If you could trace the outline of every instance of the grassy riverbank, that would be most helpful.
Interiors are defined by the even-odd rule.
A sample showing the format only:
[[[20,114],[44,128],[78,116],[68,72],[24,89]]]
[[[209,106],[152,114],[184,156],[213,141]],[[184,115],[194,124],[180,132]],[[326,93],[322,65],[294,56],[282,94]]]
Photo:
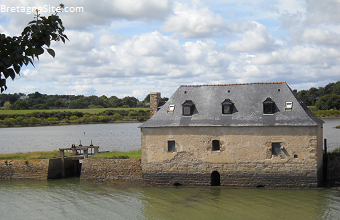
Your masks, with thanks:
[[[107,123],[128,122],[144,122],[150,118],[150,110],[147,108],[99,108],[97,109],[70,109],[65,112],[65,109],[43,110],[0,110],[0,127],[23,127],[36,126],[59,125],[82,124]]]
[[[308,107],[313,113],[314,114],[318,117],[321,118],[340,118],[340,110],[336,110],[332,109],[328,110],[319,110],[315,107],[317,106],[308,106]]]
[[[42,151],[23,153],[18,153],[4,154],[0,154],[0,159],[39,159],[48,159],[60,157],[60,152],[56,150],[54,151]],[[64,155],[69,156],[71,155],[71,153],[67,153]]]
[[[60,157],[60,152],[56,150],[57,151],[42,151],[23,153],[22,153],[0,154],[0,159],[4,160],[17,159],[21,159],[25,160],[30,159],[47,159],[56,158]],[[141,150],[135,150],[137,151],[118,152],[120,151],[105,152],[101,152],[97,154],[90,157],[92,159],[100,159],[98,158],[107,159],[141,159]],[[71,152],[65,152],[65,156],[71,156]]]
[[[106,152],[101,152],[97,154],[90,157],[90,159],[141,159],[141,150],[139,149],[140,150],[132,151],[122,152],[118,151]]]
[[[34,113],[39,112],[44,112],[48,113],[57,112],[81,112],[85,114],[87,113],[90,114],[99,114],[105,111],[110,110],[118,111],[122,110],[126,111],[130,110],[131,111],[137,111],[141,110],[146,111],[150,109],[148,108],[92,108],[88,109],[58,109],[38,110],[0,110],[0,115],[22,115]]]

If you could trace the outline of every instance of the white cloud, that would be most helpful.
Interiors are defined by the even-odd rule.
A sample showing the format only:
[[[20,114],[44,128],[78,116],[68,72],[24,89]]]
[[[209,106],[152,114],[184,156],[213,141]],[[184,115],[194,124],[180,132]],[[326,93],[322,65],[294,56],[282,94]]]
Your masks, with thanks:
[[[173,14],[169,16],[166,20],[162,29],[167,32],[171,32],[175,37],[192,38],[199,38],[204,37],[219,36],[228,35],[229,30],[227,28],[222,16],[209,10],[208,8],[201,5],[197,3],[193,3],[193,6],[186,3],[184,4],[178,2],[174,2],[174,10]]]
[[[340,63],[339,37],[340,33],[338,6],[338,1],[274,1],[268,2],[264,0],[256,1],[242,0],[235,2],[230,1],[150,0],[107,1],[97,2],[75,0],[63,2],[66,6],[84,6],[84,13],[60,13],[70,41],[65,44],[55,41],[51,46],[56,52],[55,59],[45,53],[35,64],[36,68],[23,68],[21,75],[13,82],[8,80],[9,89],[5,92],[30,92],[35,89],[42,93],[54,94],[115,95],[119,97],[123,95],[137,96],[143,99],[149,91],[160,91],[166,96],[170,96],[180,84],[202,84],[273,81],[286,81],[295,85],[301,83],[301,87],[311,85],[321,86],[327,80],[338,80]],[[34,16],[23,13],[3,13],[0,19],[0,32],[19,35],[24,27]],[[10,1],[4,0],[0,4],[29,6],[36,5],[46,5],[46,0],[16,0]],[[48,5],[57,5],[61,2],[52,0]]]
[[[254,51],[273,50],[275,41],[273,37],[268,34],[265,26],[257,22],[250,22],[253,26],[253,28],[248,30],[241,34],[240,35],[242,39],[240,40],[235,40],[226,45],[227,50],[234,51],[244,52],[247,51]]]
[[[340,22],[340,12],[339,14],[340,2],[337,0],[326,0],[322,1],[316,0],[306,0],[306,11],[307,13],[306,22],[309,26],[313,26],[321,24],[329,24],[338,25]]]
[[[334,45],[338,45],[340,42],[340,34],[337,34],[327,29],[319,27],[315,28],[306,28],[303,32],[301,39],[302,40],[319,44]]]

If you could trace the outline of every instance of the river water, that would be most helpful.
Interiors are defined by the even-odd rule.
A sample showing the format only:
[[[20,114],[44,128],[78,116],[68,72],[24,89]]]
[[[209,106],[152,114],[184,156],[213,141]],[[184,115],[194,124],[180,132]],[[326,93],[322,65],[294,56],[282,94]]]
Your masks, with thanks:
[[[87,146],[91,144],[98,146],[100,151],[114,151],[112,150],[125,151],[141,149],[141,136],[139,126],[143,123],[114,123],[112,124],[88,124],[78,125],[56,126],[34,127],[22,127],[0,128],[0,154],[37,151],[48,151],[57,150],[61,148],[71,147],[72,144],[79,145],[80,141],[83,146]],[[328,150],[332,150],[336,148],[340,148],[340,129],[335,129],[334,127],[340,124],[340,119],[324,119],[324,136],[327,140]]]
[[[123,219],[261,219],[340,219],[340,189],[295,190],[281,189],[249,189],[207,188],[146,187],[132,186],[123,182],[109,183],[83,182],[76,178],[42,181],[0,181],[0,219]],[[58,150],[61,147],[69,147],[73,144],[79,144],[80,140],[83,145],[89,145],[92,141],[94,145],[100,146],[100,151],[113,150],[135,150],[140,148],[140,123],[127,123],[123,124],[105,124],[11,128],[0,128],[0,153]],[[326,119],[324,126],[324,136],[327,140],[329,149],[339,147],[340,129],[334,129],[335,125],[340,125],[340,119]]]
[[[0,135],[1,139],[0,144],[0,154],[37,151],[48,151],[59,150],[59,148],[69,148],[73,144],[80,145],[80,141],[83,146],[89,146],[91,143],[95,146],[99,146],[99,151],[114,151],[112,150],[123,151],[136,150],[141,148],[141,139],[140,128],[137,127],[142,123],[112,123],[108,124],[86,124],[78,125],[56,126],[30,127],[22,127],[0,128]]]
[[[195,220],[204,219],[297,219],[340,219],[340,189],[299,190],[267,189],[237,189],[215,188],[180,188],[172,187],[168,188],[154,187],[125,187],[121,185],[114,185],[91,182],[80,182],[76,179],[66,179],[62,180],[40,181],[0,181],[0,219],[7,219],[116,219],[191,219]]]

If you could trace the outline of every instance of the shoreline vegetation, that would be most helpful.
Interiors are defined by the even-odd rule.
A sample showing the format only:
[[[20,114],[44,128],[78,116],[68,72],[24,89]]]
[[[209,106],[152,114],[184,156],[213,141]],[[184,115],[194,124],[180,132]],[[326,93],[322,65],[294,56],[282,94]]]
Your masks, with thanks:
[[[0,154],[0,160],[23,159],[21,160],[34,159],[49,159],[56,158],[60,157],[60,152],[57,150],[53,151],[42,151],[23,153]],[[123,151],[99,152],[98,154],[90,156],[89,159],[137,159],[141,160],[141,149],[133,151]],[[66,151],[64,156],[72,156],[71,152]]]
[[[142,122],[147,121],[150,117],[150,108],[145,108],[105,108],[83,109],[61,109],[39,110],[0,110],[0,128],[11,127],[23,127],[40,126],[61,125],[84,124],[114,123],[121,123]],[[309,109],[318,117],[322,119],[329,119],[340,118],[340,110],[317,110],[315,106],[308,106]],[[340,128],[339,124],[336,128]]]
[[[0,128],[9,127],[22,127],[39,126],[60,125],[83,124],[112,123],[144,122],[150,118],[150,112],[149,108],[98,108],[96,109],[67,109],[39,110],[0,110]]]

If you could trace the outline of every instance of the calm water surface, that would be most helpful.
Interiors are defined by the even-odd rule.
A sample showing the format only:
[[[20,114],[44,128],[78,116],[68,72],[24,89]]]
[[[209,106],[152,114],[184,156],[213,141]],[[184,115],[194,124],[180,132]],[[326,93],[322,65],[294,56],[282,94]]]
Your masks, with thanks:
[[[4,128],[0,128],[0,135],[1,139],[0,144],[0,154],[21,152],[58,150],[60,148],[71,147],[72,143],[78,145],[81,140],[82,145],[90,145],[92,140],[93,145],[100,146],[99,151],[114,151],[112,150],[124,151],[140,149],[141,145],[141,136],[139,126],[143,123],[116,123],[112,124],[99,124],[79,125],[57,126],[35,127]],[[340,148],[340,129],[335,129],[334,127],[340,124],[340,119],[324,119],[324,136],[327,140],[328,146],[328,150],[332,150],[336,148]]]
[[[90,182],[80,182],[76,179],[63,179],[65,180],[42,181],[0,181],[0,219],[7,219],[195,219],[290,219],[340,219],[340,190],[336,189],[302,190],[247,189],[203,188],[192,188],[126,187],[119,185],[102,184]]]
[[[140,127],[141,123],[113,123],[111,124],[99,124],[56,126],[32,127],[24,127],[0,128],[0,135],[1,139],[0,144],[0,154],[37,151],[48,151],[57,150],[61,148],[71,147],[72,144],[79,145],[80,141],[83,146],[87,146],[90,145],[92,140],[93,145],[98,146],[100,151],[111,151],[115,150],[122,151],[136,150],[141,148],[141,142]]]
[[[76,178],[45,181],[0,181],[0,219],[138,219],[275,219],[340,219],[340,189],[300,190],[256,189],[196,188],[180,188],[140,187],[125,185],[121,182],[113,184],[105,183],[83,182]],[[79,144],[79,139],[83,145],[89,145],[92,139],[93,144],[100,146],[100,150],[134,150],[140,148],[140,122],[130,124],[103,124],[18,128],[0,128],[0,153],[56,150],[61,147],[69,147],[73,144]],[[340,124],[340,119],[327,119],[324,128],[324,138],[328,139],[329,149],[340,147],[340,130],[332,128]]]

